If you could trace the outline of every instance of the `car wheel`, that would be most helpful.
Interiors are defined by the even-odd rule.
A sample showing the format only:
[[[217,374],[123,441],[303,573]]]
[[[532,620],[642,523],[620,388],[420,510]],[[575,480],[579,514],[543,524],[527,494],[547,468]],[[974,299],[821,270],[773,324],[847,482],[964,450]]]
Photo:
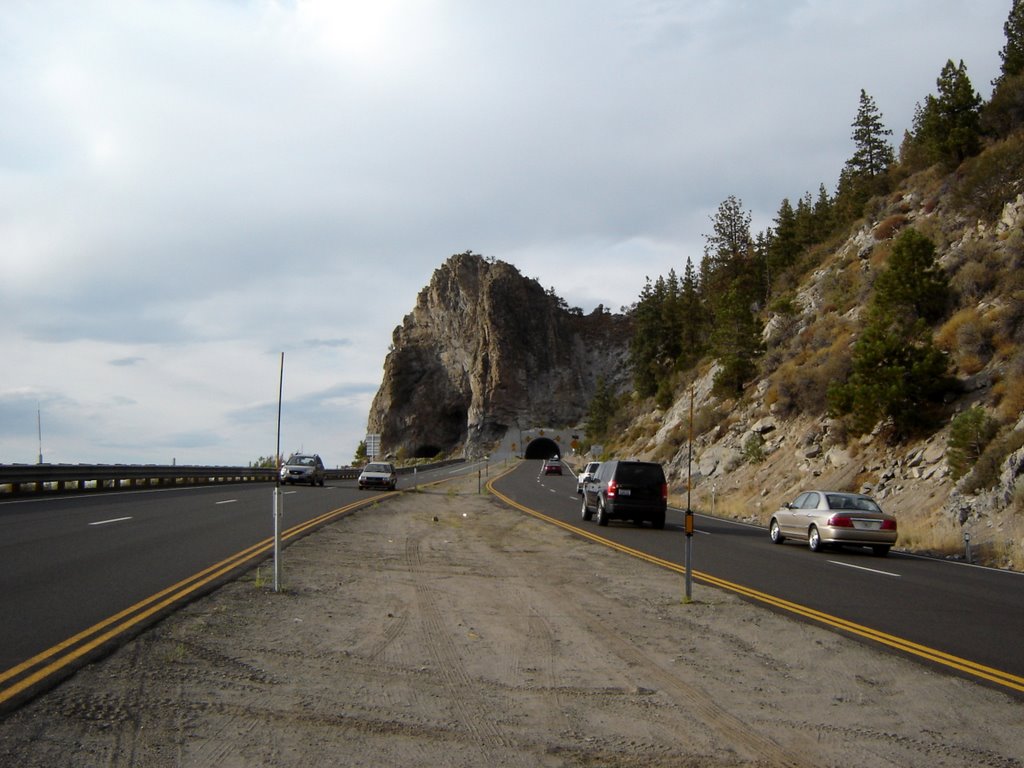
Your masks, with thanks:
[[[884,557],[888,555],[890,548],[888,545],[875,545],[871,547],[874,555],[880,557]]]
[[[772,519],[770,525],[770,530],[769,532],[771,541],[776,544],[780,544],[784,543],[785,539],[781,532],[781,529],[776,519]]]
[[[651,520],[653,528],[660,530],[664,529],[665,525],[665,513],[661,513]]]
[[[585,493],[582,501],[581,516],[583,521],[589,521],[593,518],[593,513],[588,506]]]
[[[808,536],[808,546],[812,552],[820,552],[823,548],[823,544],[821,540],[820,534],[816,526],[812,526],[809,531]]]
[[[609,522],[609,518],[603,500],[599,499],[597,509],[597,524],[600,526],[607,526]]]

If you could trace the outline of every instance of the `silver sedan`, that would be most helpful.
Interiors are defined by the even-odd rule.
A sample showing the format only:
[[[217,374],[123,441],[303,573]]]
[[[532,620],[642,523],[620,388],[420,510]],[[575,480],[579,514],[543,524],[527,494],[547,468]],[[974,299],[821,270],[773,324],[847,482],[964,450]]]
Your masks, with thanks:
[[[871,547],[875,555],[885,556],[897,540],[897,523],[895,517],[884,512],[874,500],[863,494],[813,490],[803,492],[793,501],[785,504],[772,515],[769,524],[769,536],[774,543],[781,544],[788,538],[806,542],[812,551],[817,552],[830,545],[854,545]]]

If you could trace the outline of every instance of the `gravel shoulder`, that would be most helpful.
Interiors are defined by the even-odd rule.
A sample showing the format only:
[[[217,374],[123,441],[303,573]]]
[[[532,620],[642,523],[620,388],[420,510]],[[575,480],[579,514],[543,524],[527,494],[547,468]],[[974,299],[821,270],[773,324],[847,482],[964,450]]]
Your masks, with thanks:
[[[682,576],[578,537],[478,494],[473,482],[403,495],[353,513],[286,548],[283,558],[284,592],[274,594],[266,580],[269,564],[193,603],[0,722],[0,764],[32,768],[95,766],[644,766],[1024,766],[1024,701],[751,604],[698,582],[686,604]]]

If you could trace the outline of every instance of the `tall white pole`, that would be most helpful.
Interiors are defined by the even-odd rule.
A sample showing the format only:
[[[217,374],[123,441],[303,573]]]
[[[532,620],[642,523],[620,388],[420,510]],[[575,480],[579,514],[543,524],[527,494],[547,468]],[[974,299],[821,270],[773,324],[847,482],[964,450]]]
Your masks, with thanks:
[[[279,391],[277,421],[276,462],[276,472],[273,511],[274,545],[274,565],[273,586],[274,592],[279,592],[281,587],[280,583],[281,567],[280,559],[281,531],[281,520],[283,516],[283,500],[280,483],[281,465],[280,435],[281,429],[281,412],[282,404],[284,352],[280,356]]]
[[[38,460],[38,464],[43,464],[43,456],[41,434],[41,408],[37,402],[37,418],[38,440],[39,447]]]

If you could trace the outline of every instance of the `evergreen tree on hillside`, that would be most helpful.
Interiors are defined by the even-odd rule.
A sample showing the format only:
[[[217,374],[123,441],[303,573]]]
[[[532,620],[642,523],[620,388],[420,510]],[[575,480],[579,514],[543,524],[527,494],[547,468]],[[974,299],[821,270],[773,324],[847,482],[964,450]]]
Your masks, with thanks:
[[[687,259],[680,291],[680,323],[681,331],[679,365],[680,369],[688,369],[697,363],[705,353],[706,347],[705,337],[707,324],[697,276],[692,261]]]
[[[907,436],[933,421],[950,386],[945,355],[933,345],[929,323],[939,318],[945,307],[948,288],[945,277],[934,260],[934,247],[929,240],[912,229],[906,229],[897,239],[888,267],[876,280],[874,293],[868,308],[865,328],[854,346],[850,375],[846,381],[829,388],[829,407],[833,414],[845,417],[854,433],[868,432],[882,419],[890,419],[897,436]]]
[[[913,143],[927,162],[939,162],[954,167],[980,151],[981,124],[980,119],[982,100],[979,94],[973,88],[962,60],[957,67],[950,59],[943,68],[937,81],[938,94],[927,96],[924,105],[919,104],[915,110],[913,130]]]
[[[895,161],[894,149],[886,137],[892,135],[892,131],[884,126],[882,116],[873,99],[865,90],[861,88],[859,108],[852,126],[852,136],[855,146],[854,155],[846,161],[845,169],[854,178],[869,179],[884,174]]]
[[[982,115],[983,125],[986,133],[999,137],[1006,137],[1024,125],[1024,0],[1014,0],[1008,18],[1004,25],[1006,44],[1000,52],[1002,62],[1000,75],[993,80],[994,90],[989,103],[984,106]]]
[[[997,79],[996,83],[1005,78],[1013,77],[1024,73],[1024,0],[1015,0],[1004,25],[1004,31],[1006,38],[1006,44],[1000,52],[1000,57],[1002,61],[1000,78]]]
[[[752,302],[759,299],[760,265],[756,263],[754,244],[750,230],[751,214],[743,209],[742,202],[734,196],[729,196],[719,207],[712,219],[713,231],[705,236],[704,278],[701,283],[714,314],[719,299],[732,289],[745,295]]]
[[[714,390],[719,396],[728,397],[741,395],[747,382],[753,379],[757,371],[756,359],[762,350],[761,339],[761,325],[756,316],[751,310],[747,297],[738,288],[731,288],[721,298],[715,316],[711,339],[712,349],[721,367],[714,379]]]
[[[909,325],[920,319],[930,324],[940,319],[946,312],[951,297],[948,278],[936,261],[934,244],[926,237],[913,228],[907,228],[897,238],[886,270],[879,275],[874,284],[874,306],[892,314],[900,314],[905,325]]]

